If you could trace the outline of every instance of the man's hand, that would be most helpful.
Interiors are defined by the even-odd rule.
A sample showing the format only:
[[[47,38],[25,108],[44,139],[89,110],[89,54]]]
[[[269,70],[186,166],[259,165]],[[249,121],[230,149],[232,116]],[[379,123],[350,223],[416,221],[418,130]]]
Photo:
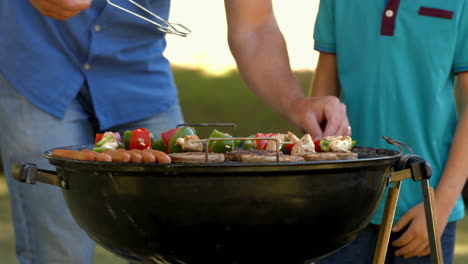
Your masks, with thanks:
[[[302,128],[314,138],[320,138],[326,136],[338,135],[351,136],[351,130],[349,126],[349,123],[346,112],[346,107],[336,96],[319,96],[315,97],[302,97],[291,102],[290,106],[289,117],[295,125]]]
[[[399,238],[394,241],[392,245],[400,248],[395,251],[395,255],[405,258],[420,257],[430,254],[429,241],[424,208],[424,204],[422,202],[410,209],[407,213],[403,215],[393,228],[392,231],[397,232],[401,230],[406,226],[408,226],[408,228]],[[444,217],[442,215],[438,215],[438,221],[438,232],[440,237],[444,230],[447,223],[448,216]]]
[[[84,10],[88,9],[92,2],[92,0],[30,0],[33,6],[42,14],[49,17],[59,20],[66,20],[78,14]]]

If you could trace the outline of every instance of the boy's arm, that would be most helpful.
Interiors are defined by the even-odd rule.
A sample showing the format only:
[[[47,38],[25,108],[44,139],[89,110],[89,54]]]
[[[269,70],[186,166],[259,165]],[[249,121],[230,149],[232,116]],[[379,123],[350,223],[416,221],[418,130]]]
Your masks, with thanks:
[[[435,200],[439,235],[441,235],[447,225],[448,219],[462,191],[468,175],[468,96],[468,72],[463,72],[458,74],[459,81],[462,95],[462,109],[449,154],[441,179],[435,191]],[[410,209],[396,224],[393,231],[398,231],[409,225],[408,230],[398,239],[394,241],[393,245],[400,248],[394,254],[408,258],[424,256],[429,254],[429,244],[425,221],[425,217],[423,204],[421,203]]]
[[[309,90],[309,96],[339,96],[340,90],[340,86],[338,76],[336,54],[330,53],[320,52],[320,53],[313,81]]]

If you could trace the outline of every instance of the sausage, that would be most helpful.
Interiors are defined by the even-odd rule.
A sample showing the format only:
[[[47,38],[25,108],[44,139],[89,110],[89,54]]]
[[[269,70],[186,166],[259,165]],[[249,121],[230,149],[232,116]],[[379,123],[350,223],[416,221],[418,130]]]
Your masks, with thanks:
[[[111,156],[110,155],[105,153],[101,153],[95,152],[95,160],[99,162],[111,162],[113,161]]]
[[[119,162],[128,163],[130,160],[130,154],[126,152],[121,152],[108,149],[107,149],[102,152],[109,155],[110,155],[112,159],[112,162]]]
[[[132,152],[139,153],[142,157],[142,162],[145,163],[155,163],[157,161],[156,158],[153,153],[149,152],[147,152],[137,149],[133,149],[129,151]]]
[[[135,163],[141,163],[142,161],[142,155],[140,153],[129,151],[125,149],[118,149],[115,151],[121,152],[125,152],[129,154],[130,156],[130,162]]]
[[[52,151],[51,155],[57,157],[80,160],[90,161],[94,161],[96,159],[95,158],[94,154],[90,151],[80,151],[61,149],[56,149]]]
[[[103,153],[95,152],[88,149],[87,149],[80,150],[84,152],[89,152],[93,154],[94,156],[94,160],[100,162],[112,162],[112,157],[110,155]]]
[[[155,157],[157,161],[157,163],[162,163],[166,164],[171,163],[171,158],[165,153],[164,152],[152,149],[144,149],[143,152],[145,152],[152,153]]]

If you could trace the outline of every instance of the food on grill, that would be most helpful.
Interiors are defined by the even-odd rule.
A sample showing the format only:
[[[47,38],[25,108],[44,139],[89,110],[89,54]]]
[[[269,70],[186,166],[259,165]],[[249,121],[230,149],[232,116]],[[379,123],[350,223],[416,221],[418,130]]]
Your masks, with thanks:
[[[101,153],[105,150],[109,149],[111,150],[115,150],[120,148],[124,148],[124,143],[123,145],[122,140],[119,133],[117,132],[110,132],[100,133],[96,134],[95,139],[95,146],[93,150],[96,152],[100,152]]]
[[[183,163],[196,164],[205,163],[206,161],[206,152],[185,152],[183,153],[170,153],[169,155],[170,159],[171,157],[172,163]],[[221,153],[214,153],[210,152],[209,154],[208,152],[208,158],[207,163],[220,163],[224,162],[224,155]]]
[[[78,151],[62,149],[56,149],[52,151],[51,155],[56,157],[72,159],[90,161],[94,161],[95,159],[95,155],[90,151]]]
[[[197,135],[188,135],[182,138],[177,138],[176,142],[176,146],[177,145],[181,146],[182,150],[182,151],[189,152],[199,152],[203,151],[203,145]]]
[[[141,152],[146,153],[151,153],[155,158],[157,163],[162,163],[167,164],[171,163],[171,158],[165,153],[161,151],[150,149],[146,149]]]
[[[160,134],[160,139],[153,141],[152,145],[152,149],[162,151],[166,153],[175,153],[187,151],[201,151],[195,142],[195,140],[189,136],[195,135],[196,137],[196,133],[194,128],[187,126],[183,126],[185,127],[174,128],[164,132]],[[189,144],[179,140],[181,139],[185,139],[187,136],[189,140],[194,140]],[[188,144],[185,146],[185,150],[184,148],[184,144]]]
[[[191,135],[195,135],[196,133],[194,129],[190,127],[186,126],[182,127],[175,131],[175,132],[169,140],[167,137],[168,136],[164,136],[166,144],[167,144],[167,152],[165,153],[176,153],[183,152],[182,148],[181,146],[176,144],[177,139],[179,138],[183,138],[186,136]]]
[[[162,133],[158,140],[154,140],[152,135],[146,128],[138,128],[134,130],[124,132],[122,140],[118,132],[106,132],[102,134],[96,134],[95,143],[92,151],[87,149],[80,151],[58,149],[52,152],[52,156],[73,159],[104,162],[141,163],[206,163],[206,150],[202,142],[207,142],[208,163],[231,161],[235,161],[247,163],[270,162],[277,162],[277,155],[280,162],[322,161],[323,160],[347,160],[358,159],[357,154],[350,152],[355,143],[349,136],[339,136],[327,137],[314,141],[310,135],[306,134],[300,139],[289,130],[287,134],[275,133],[257,133],[244,141],[243,150],[235,150],[243,138],[233,138],[230,134],[214,129],[208,139],[200,140],[192,127],[185,126],[180,128],[174,128]]]
[[[240,150],[224,153],[225,161],[241,161],[245,163],[258,163],[277,162],[277,152],[268,150]],[[299,162],[304,161],[304,158],[294,155],[286,155],[281,152],[278,153],[279,158],[279,162]]]
[[[300,140],[296,135],[289,131],[288,132],[287,134],[278,134],[271,137],[274,138],[278,139],[279,147],[279,149],[283,149],[284,151],[283,144],[286,142],[290,143],[288,144],[293,144],[299,142]],[[274,140],[269,140],[266,147],[266,150],[269,150],[276,151],[276,143],[278,143]]]
[[[125,149],[129,150],[134,149],[138,149],[142,150],[144,149],[151,148],[152,144],[152,134],[145,128],[138,128],[134,130],[128,130],[124,132],[123,136],[123,140],[125,148]]]
[[[308,154],[315,153],[315,146],[311,136],[309,134],[305,134],[301,139],[301,140],[295,143],[291,150],[291,155],[304,155]]]
[[[142,163],[156,163],[156,157],[152,154],[154,153],[147,152],[137,149],[133,149],[128,151],[141,155],[142,160]]]
[[[242,156],[245,155],[255,155],[272,156],[276,156],[276,151],[256,150],[236,150],[238,151],[233,151],[225,153],[224,154],[225,161],[242,161]],[[282,155],[284,154],[280,153],[278,154]]]
[[[118,151],[107,149],[103,151],[103,153],[107,154],[111,157],[113,162],[121,162],[125,163],[130,162],[131,158],[131,155],[126,151]]]
[[[349,152],[342,152],[344,153],[338,152],[334,152],[333,155],[334,153],[337,157],[337,160],[354,160],[358,159],[358,155],[357,153]]]
[[[262,163],[277,162],[277,158],[276,154],[274,155],[269,155],[249,154],[244,154],[242,155],[241,156],[241,161],[244,163]],[[300,162],[304,161],[304,158],[299,156],[291,155],[279,155],[279,162]]]
[[[224,153],[235,150],[235,148],[239,145],[239,141],[237,140],[210,140],[208,143],[209,150],[210,152],[219,153]],[[210,135],[209,138],[233,138],[230,134],[222,132],[216,129],[214,129]]]
[[[329,151],[334,152],[350,152],[353,146],[353,143],[351,137],[347,136],[328,136],[321,140],[320,145],[321,149],[325,152]]]
[[[301,155],[301,157],[303,157],[305,161],[317,161],[336,160],[354,160],[358,158],[358,154],[350,152],[346,153],[323,152],[317,152],[319,153],[313,153]]]
[[[130,151],[123,149],[118,149],[117,151],[123,152],[127,152],[130,156],[130,162],[133,163],[142,163],[143,159],[141,154],[134,151]]]

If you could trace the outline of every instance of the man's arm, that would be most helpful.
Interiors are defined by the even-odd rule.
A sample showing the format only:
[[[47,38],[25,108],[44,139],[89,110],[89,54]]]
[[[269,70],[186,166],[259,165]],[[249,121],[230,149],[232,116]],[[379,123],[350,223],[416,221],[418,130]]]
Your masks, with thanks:
[[[84,10],[89,8],[93,0],[30,0],[31,4],[42,14],[49,17],[59,20],[66,20],[78,14]]]
[[[240,72],[250,89],[278,113],[315,137],[320,137],[324,135],[348,135],[348,122],[343,104],[335,97],[328,96],[311,98],[306,96],[291,69],[285,41],[275,19],[271,0],[225,0],[228,29],[228,40],[231,51],[237,63]],[[323,132],[320,124],[327,124]]]

